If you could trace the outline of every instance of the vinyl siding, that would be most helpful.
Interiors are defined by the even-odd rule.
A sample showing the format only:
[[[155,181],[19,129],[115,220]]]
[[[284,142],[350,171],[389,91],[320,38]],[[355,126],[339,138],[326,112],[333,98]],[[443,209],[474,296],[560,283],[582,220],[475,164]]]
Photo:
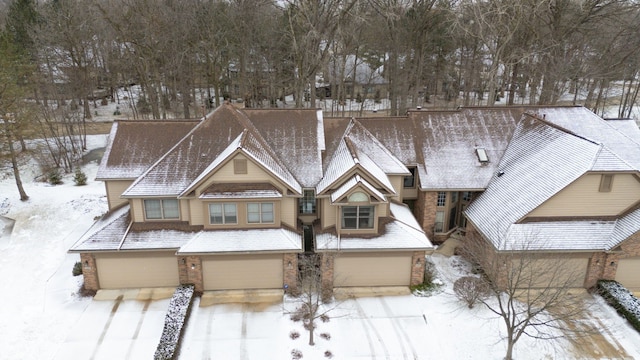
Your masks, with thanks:
[[[198,199],[192,199],[189,201],[190,217],[189,221],[191,225],[203,225],[209,222],[206,219],[208,211],[205,206],[208,206]]]
[[[613,216],[621,213],[640,200],[640,181],[632,174],[614,174],[611,192],[599,192],[601,174],[588,174],[581,177],[527,215],[529,217],[551,217],[574,216]]]
[[[141,222],[145,221],[144,216],[143,202],[142,199],[131,199],[131,208],[132,220],[135,222]]]
[[[131,180],[106,180],[105,183],[107,197],[108,201],[108,205],[110,210],[120,205],[125,204],[129,200],[120,198],[121,194],[134,182]]]
[[[245,159],[247,158],[241,155],[237,155],[225,164],[207,179],[203,186],[200,186],[197,192],[199,195],[202,190],[207,188],[211,184],[215,182],[218,183],[248,183],[267,182],[272,183],[277,187],[281,189],[283,188],[279,180],[278,180],[268,172],[256,164],[251,159],[247,159],[247,174],[234,174],[234,164],[233,159]]]
[[[282,223],[290,226],[296,229],[297,217],[297,198],[283,198],[281,203],[280,210],[280,218]]]
[[[336,225],[337,206],[332,206],[329,198],[321,198],[322,207],[321,205],[322,217],[322,227],[327,228]]]
[[[389,176],[390,181],[395,191],[398,195],[397,199],[402,202],[402,193],[404,180],[404,176]]]

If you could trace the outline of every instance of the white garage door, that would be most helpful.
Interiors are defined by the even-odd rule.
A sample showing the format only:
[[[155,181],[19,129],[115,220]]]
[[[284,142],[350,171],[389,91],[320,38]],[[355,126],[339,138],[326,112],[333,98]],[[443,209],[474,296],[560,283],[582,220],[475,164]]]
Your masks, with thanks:
[[[233,255],[215,256],[203,258],[202,262],[203,270],[203,284],[205,290],[257,289],[281,289],[283,286],[283,254],[275,254],[273,255]]]
[[[640,290],[640,257],[633,257],[633,258],[620,259],[616,272],[616,281],[620,282],[624,286],[630,290],[635,292]]]
[[[347,254],[343,253],[336,256],[334,264],[334,287],[365,286],[409,286],[411,277],[412,253],[369,253]]]
[[[178,261],[174,253],[158,252],[149,253],[143,252],[138,253],[100,254],[96,256],[96,263],[100,288],[107,289],[151,287],[171,287],[179,285]]]

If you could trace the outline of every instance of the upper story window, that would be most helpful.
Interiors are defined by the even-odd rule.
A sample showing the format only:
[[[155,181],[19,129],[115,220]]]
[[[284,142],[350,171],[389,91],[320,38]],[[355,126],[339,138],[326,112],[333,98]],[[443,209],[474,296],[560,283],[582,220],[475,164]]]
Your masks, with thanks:
[[[472,192],[468,191],[464,191],[466,192],[462,192],[462,200],[466,202],[472,201],[471,200],[472,196]]]
[[[357,192],[355,192],[348,196],[348,202],[367,202],[369,201],[369,197],[366,193],[359,191]]]
[[[599,192],[611,192],[612,188],[613,176],[613,174],[602,174],[601,176],[601,180],[599,190]]]
[[[408,169],[411,173],[412,174],[404,177],[403,187],[406,188],[414,188],[415,186],[415,180],[416,168],[414,167],[409,167]]]
[[[209,203],[209,208],[210,224],[218,225],[221,224],[237,224],[237,207],[235,203]]]
[[[342,229],[372,229],[374,226],[374,212],[375,214],[374,206],[342,206]]]
[[[437,197],[437,206],[445,206],[446,202],[446,192],[438,192]]]
[[[247,222],[252,224],[257,223],[274,223],[274,204],[270,202],[266,202],[262,203],[247,203]]]
[[[316,214],[316,201],[315,194],[314,190],[303,190],[303,197],[299,201],[299,214]]]
[[[247,174],[247,160],[245,159],[235,159],[233,160],[234,168],[234,174]]]
[[[145,218],[148,219],[154,220],[157,219],[179,219],[179,207],[177,199],[144,199]]]

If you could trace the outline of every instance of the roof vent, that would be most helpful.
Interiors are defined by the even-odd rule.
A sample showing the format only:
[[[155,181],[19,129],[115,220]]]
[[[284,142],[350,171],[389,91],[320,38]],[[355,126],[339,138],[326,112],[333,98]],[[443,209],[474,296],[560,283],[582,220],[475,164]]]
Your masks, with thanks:
[[[504,171],[500,170],[502,171],[498,171],[497,173],[497,177],[500,177],[504,175]]]
[[[478,158],[478,159],[481,163],[485,163],[489,162],[488,156],[485,149],[483,148],[476,148],[476,154]]]

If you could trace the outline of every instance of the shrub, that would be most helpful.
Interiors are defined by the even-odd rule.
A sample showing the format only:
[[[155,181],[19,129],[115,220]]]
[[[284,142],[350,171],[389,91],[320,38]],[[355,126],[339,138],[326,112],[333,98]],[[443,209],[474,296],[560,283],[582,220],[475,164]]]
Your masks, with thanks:
[[[453,288],[454,292],[459,299],[467,304],[467,306],[471,309],[478,300],[487,296],[489,291],[489,287],[484,279],[473,276],[465,276],[455,280]]]
[[[82,266],[82,262],[79,261],[75,263],[72,270],[72,275],[74,276],[78,276],[83,274]]]
[[[331,351],[328,350],[324,352],[324,356],[327,358],[333,358],[333,355]]]
[[[416,285],[410,286],[410,290],[415,296],[419,296],[423,297],[430,296],[439,292],[443,284],[437,277],[437,272],[435,266],[429,259],[425,259],[424,279],[423,283]]]
[[[62,184],[62,178],[60,172],[56,169],[52,169],[48,171],[47,176],[47,181],[52,185],[57,185]]]
[[[73,180],[77,187],[78,186],[82,186],[87,184],[87,177],[85,173],[79,168],[76,168]]]
[[[331,339],[331,335],[328,333],[322,333],[321,332],[320,337],[326,340],[330,340]]]
[[[116,106],[116,108],[114,112],[113,113],[114,116],[121,115],[121,114],[120,110],[118,106]]]
[[[640,300],[634,296],[631,292],[619,283],[611,280],[600,280],[597,285],[598,293],[622,316],[638,331],[640,332]]]
[[[166,316],[162,335],[154,356],[154,360],[171,360],[177,358],[180,343],[185,325],[190,312],[194,294],[194,285],[180,285],[176,290],[170,302]]]
[[[294,349],[291,351],[292,359],[297,360],[302,358],[303,356],[302,352],[301,351],[297,349]]]
[[[293,340],[294,340],[300,337],[300,333],[294,330],[290,332],[289,337]]]

